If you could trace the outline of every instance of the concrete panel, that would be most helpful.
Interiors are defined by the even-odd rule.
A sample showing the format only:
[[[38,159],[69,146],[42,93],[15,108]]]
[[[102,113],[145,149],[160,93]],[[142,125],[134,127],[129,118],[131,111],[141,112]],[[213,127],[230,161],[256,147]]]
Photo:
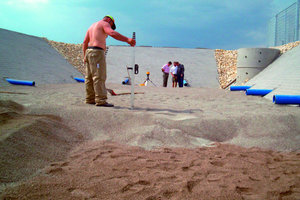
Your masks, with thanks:
[[[238,49],[237,68],[237,84],[239,85],[244,83],[252,78],[265,68],[277,58],[280,53],[281,52],[277,49],[265,48],[241,48],[243,49]]]
[[[299,59],[300,51],[300,46],[298,46],[285,53],[278,58],[271,64],[247,83],[247,85],[253,85],[252,89],[273,89],[273,91],[264,97],[272,101],[273,95],[277,94],[286,95],[300,95],[300,57]]]
[[[218,78],[217,67],[214,55],[214,50],[208,49],[194,49],[172,48],[141,47],[140,47],[135,47],[135,63],[139,65],[140,70],[138,75],[136,75],[135,82],[137,84],[143,83],[146,78],[146,72],[150,71],[150,79],[158,86],[162,86],[163,82],[161,67],[169,61],[178,61],[184,64],[185,68],[185,77],[191,85],[193,87],[204,87],[217,88],[219,87]],[[128,76],[126,66],[131,66],[133,54],[133,47],[123,46],[110,46],[107,55],[107,82],[117,83],[121,84],[125,77]],[[168,87],[171,87],[171,79],[169,76]]]
[[[19,33],[2,29],[0,29],[0,85],[10,85],[3,79],[6,77],[14,79],[35,81],[36,85],[43,84],[68,83],[73,83],[75,82],[71,76],[78,77],[84,77],[75,68],[44,40],[41,38]]]

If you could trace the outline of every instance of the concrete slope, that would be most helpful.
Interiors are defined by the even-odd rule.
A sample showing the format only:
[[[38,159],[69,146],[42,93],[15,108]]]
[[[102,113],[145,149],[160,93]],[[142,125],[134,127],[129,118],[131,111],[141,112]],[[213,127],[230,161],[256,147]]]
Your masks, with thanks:
[[[11,31],[0,28],[0,85],[9,85],[3,78],[6,77],[14,79],[35,81],[36,85],[43,84],[69,83],[73,83],[74,81],[71,76],[83,77],[75,68],[44,40],[41,38]]]
[[[272,100],[273,95],[277,94],[286,95],[300,95],[300,46],[298,46],[282,55],[278,58],[265,69],[249,81],[248,81],[247,85],[255,85],[251,88],[256,89],[274,89],[272,92],[265,96],[268,99]]]
[[[140,47],[135,47],[135,63],[139,65],[139,73],[135,79],[135,83],[139,84],[144,82],[146,78],[146,72],[150,71],[150,79],[158,86],[162,86],[162,76],[161,67],[169,61],[178,61],[184,64],[185,68],[185,77],[191,85],[193,87],[204,87],[217,88],[219,87],[217,67],[214,55],[214,50],[208,49],[195,49],[173,48]],[[126,66],[132,66],[133,51],[133,47],[121,46],[110,46],[107,55],[107,82],[117,83],[121,83],[128,74],[127,73]],[[171,87],[171,77],[169,77],[168,87]]]

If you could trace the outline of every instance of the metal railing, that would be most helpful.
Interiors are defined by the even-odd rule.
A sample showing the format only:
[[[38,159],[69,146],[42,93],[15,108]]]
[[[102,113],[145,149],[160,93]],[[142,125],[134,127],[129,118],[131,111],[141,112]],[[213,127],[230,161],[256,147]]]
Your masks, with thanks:
[[[299,28],[300,24],[300,13],[299,15],[300,9],[300,0],[297,0],[297,1],[287,8],[280,12],[268,22],[268,46],[278,46],[293,42],[300,40],[299,38],[300,32]]]

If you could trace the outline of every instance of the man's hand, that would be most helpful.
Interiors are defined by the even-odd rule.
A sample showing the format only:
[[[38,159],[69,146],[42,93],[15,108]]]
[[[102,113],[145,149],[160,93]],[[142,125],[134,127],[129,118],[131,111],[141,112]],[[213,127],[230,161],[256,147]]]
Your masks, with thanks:
[[[135,46],[136,44],[136,40],[132,39],[133,38],[128,38],[128,39],[127,43],[131,46]]]

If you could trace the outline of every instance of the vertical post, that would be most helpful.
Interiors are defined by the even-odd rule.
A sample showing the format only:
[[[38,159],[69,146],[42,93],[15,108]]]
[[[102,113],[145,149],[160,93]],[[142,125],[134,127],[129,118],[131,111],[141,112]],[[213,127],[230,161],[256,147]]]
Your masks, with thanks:
[[[300,28],[299,30],[300,22],[300,0],[297,1],[296,16],[296,36],[295,41],[296,41],[300,40],[299,36],[300,34]]]
[[[275,37],[274,46],[277,46],[278,36],[278,14],[276,14],[275,19]]]
[[[285,10],[284,14],[285,12],[284,17],[284,42],[283,40],[281,45],[287,44],[288,43],[287,40],[288,37],[287,34],[288,36],[287,31],[288,33],[287,28],[287,10],[289,9],[285,9]]]
[[[134,109],[134,81],[135,77],[134,73],[135,59],[135,47],[133,47],[132,52],[132,67],[130,75],[131,81],[131,109]],[[135,39],[136,37],[135,32],[133,32],[133,34],[132,38]]]

